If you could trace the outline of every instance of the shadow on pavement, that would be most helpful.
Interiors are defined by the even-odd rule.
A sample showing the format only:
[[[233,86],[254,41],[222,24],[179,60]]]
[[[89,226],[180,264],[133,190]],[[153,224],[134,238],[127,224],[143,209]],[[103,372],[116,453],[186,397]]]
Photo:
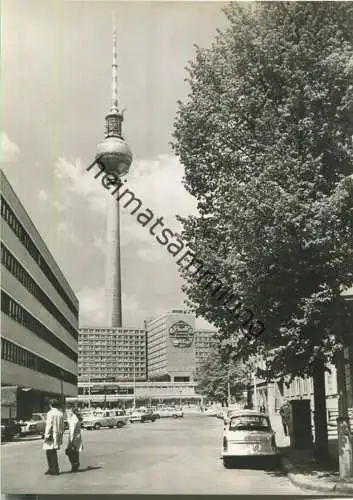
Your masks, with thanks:
[[[240,459],[234,459],[229,461],[226,468],[229,469],[237,469],[256,470],[260,470],[268,472],[272,476],[281,477],[285,476],[285,474],[281,467],[280,460],[271,461],[267,460],[264,461],[257,459],[256,460],[243,457]]]
[[[43,439],[41,436],[36,435],[36,436],[23,437],[17,436],[19,437],[14,437],[13,439],[9,441],[5,441],[1,442],[2,445],[9,444],[17,442],[22,442],[35,441],[39,441]]]
[[[60,473],[60,475],[65,474],[69,474],[74,475],[78,473],[86,472],[95,470],[100,469],[102,469],[102,466],[87,466],[86,468],[82,468],[80,469],[75,473],[74,473],[70,471],[65,471]]]
[[[338,464],[334,459],[323,463],[315,459],[314,456],[313,449],[306,449],[302,450],[289,447],[280,447],[281,456],[289,460],[294,465],[295,469],[294,473],[311,476],[314,475],[318,475],[322,478],[330,478],[334,479],[339,477]]]

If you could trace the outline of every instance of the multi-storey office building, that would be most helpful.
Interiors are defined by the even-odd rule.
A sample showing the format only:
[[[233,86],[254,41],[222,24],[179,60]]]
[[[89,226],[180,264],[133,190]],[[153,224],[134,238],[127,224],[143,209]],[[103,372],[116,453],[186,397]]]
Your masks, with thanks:
[[[2,171],[0,171],[1,183],[1,324],[2,343],[1,386],[14,386],[18,388],[17,411],[18,417],[26,416],[34,410],[45,409],[47,397],[55,397],[73,396],[77,394],[78,311],[79,304],[75,295]]]
[[[196,367],[196,377],[201,367],[208,359],[211,353],[215,347],[217,343],[217,332],[213,330],[197,330],[195,333],[195,345]]]
[[[196,368],[196,360],[194,336],[195,336],[195,316],[187,311],[174,309],[156,318],[146,322],[147,336],[148,380],[153,381],[188,382],[192,381]]]
[[[193,381],[198,370],[202,363],[205,362],[211,349],[215,341],[216,331],[208,330],[195,330],[196,319],[194,314],[189,311],[180,309],[174,309],[146,323],[147,338],[148,380],[153,381],[188,382]]]
[[[96,327],[81,327],[79,334],[79,374],[82,380],[87,379],[94,381],[116,380],[119,381],[130,380],[145,381],[147,376],[146,341],[146,333],[144,329],[128,328]]]

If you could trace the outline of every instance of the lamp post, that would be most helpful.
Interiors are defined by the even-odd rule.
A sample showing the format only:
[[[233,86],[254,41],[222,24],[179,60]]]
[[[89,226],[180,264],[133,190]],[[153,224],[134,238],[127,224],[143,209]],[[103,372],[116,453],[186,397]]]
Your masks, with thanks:
[[[256,376],[254,372],[253,374],[253,379],[254,395],[254,409],[257,409],[258,404],[257,403],[257,393]]]
[[[134,394],[133,401],[133,406],[135,409],[136,405],[136,345],[134,348],[134,356],[133,373],[133,396]]]
[[[90,375],[88,375],[88,407],[90,411],[91,408],[91,382]]]

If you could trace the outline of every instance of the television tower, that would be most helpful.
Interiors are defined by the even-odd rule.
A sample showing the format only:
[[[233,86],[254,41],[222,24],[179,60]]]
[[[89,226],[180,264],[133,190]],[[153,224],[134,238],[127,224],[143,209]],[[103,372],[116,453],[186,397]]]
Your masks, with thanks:
[[[113,34],[112,90],[112,98],[111,109],[105,118],[106,122],[105,138],[102,142],[98,144],[96,158],[103,167],[106,174],[111,174],[117,177],[122,177],[128,173],[132,160],[132,153],[130,148],[122,136],[122,130],[123,114],[119,111],[118,98],[118,75],[117,52],[117,35],[114,21]],[[107,315],[108,324],[110,323],[112,327],[122,327],[122,298],[121,275],[120,238],[120,217],[119,202],[113,196],[108,201],[107,232],[107,251],[106,260],[105,283]]]

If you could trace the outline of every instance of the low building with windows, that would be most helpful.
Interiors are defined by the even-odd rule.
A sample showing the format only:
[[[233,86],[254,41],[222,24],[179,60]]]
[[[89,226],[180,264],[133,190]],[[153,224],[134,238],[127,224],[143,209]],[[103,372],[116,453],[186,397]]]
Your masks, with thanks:
[[[30,415],[32,411],[40,411],[46,408],[47,397],[58,397],[73,396],[77,394],[78,324],[78,300],[33,223],[2,171],[0,171],[1,183],[1,338],[2,345],[1,354],[1,387],[17,387],[17,397],[12,415],[23,417]]]
[[[191,405],[200,405],[203,399],[201,395],[197,393],[196,383],[190,382],[115,382],[106,380],[100,382],[92,380],[87,381],[83,378],[79,383],[78,396],[73,398],[67,398],[67,402],[75,402],[81,407],[99,407],[104,408],[144,406],[164,404],[180,406]]]
[[[87,327],[80,328],[79,335],[79,375],[82,379],[100,381],[128,381],[126,380],[147,381],[146,335],[146,330],[136,328],[98,327]]]

